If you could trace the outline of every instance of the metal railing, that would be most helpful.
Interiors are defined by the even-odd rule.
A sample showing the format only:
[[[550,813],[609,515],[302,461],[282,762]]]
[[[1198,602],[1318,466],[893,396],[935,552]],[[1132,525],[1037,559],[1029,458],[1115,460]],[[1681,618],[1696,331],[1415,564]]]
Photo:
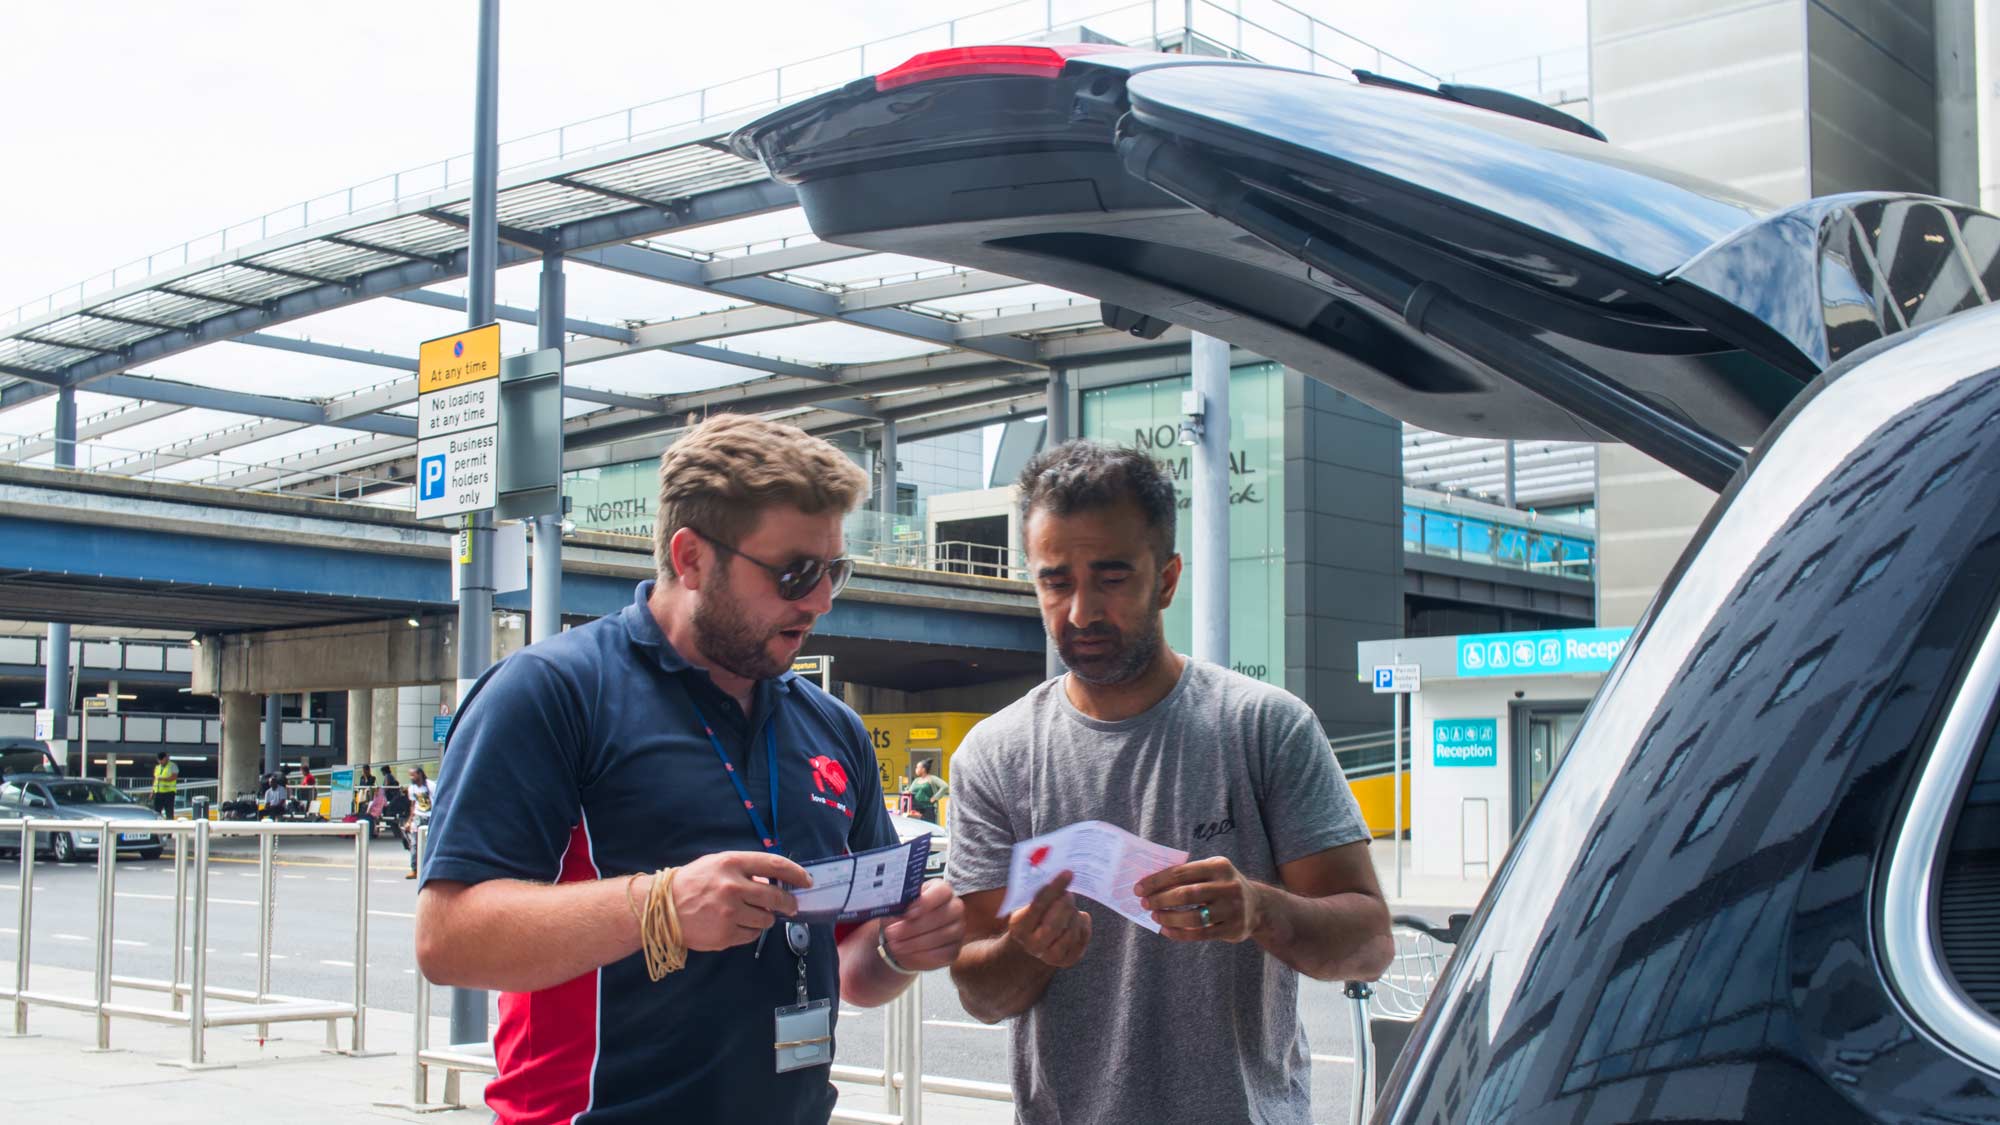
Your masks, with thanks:
[[[0,820],[0,834],[12,834],[19,848],[18,933],[14,980],[0,997],[12,1004],[14,1034],[27,1035],[29,1008],[39,1006],[94,1014],[97,1049],[110,1049],[112,1019],[121,1018],[184,1026],[188,1029],[188,1057],[182,1065],[195,1069],[221,1065],[208,1062],[206,1036],[211,1028],[254,1025],[261,1039],[275,1022],[325,1022],[328,1050],[338,1051],[337,1022],[351,1021],[349,1054],[365,1054],[368,937],[369,837],[354,825],[190,821],[86,821],[28,818]],[[283,836],[350,836],[354,838],[355,908],[352,998],[345,1001],[325,1001],[274,994],[270,989],[271,940],[275,893],[273,866],[276,838]],[[98,835],[93,987],[89,998],[35,990],[32,986],[32,931],[38,834],[80,833],[94,824]],[[169,980],[116,976],[114,962],[119,828],[142,824],[147,834],[173,836],[175,872],[173,962]],[[226,989],[209,985],[210,846],[215,836],[246,836],[258,838],[259,923],[256,990]],[[167,994],[170,1007],[147,1006],[114,1000],[115,989]],[[227,1002],[231,1007],[211,1010],[210,1001]]]
[[[104,750],[103,744],[146,745],[171,750],[177,747],[217,747],[221,740],[221,718],[215,714],[127,711],[111,713],[93,712],[88,717],[87,724],[93,757]],[[333,747],[331,719],[281,719],[281,745],[288,749]],[[34,728],[34,708],[0,707],[0,737],[30,737]],[[82,737],[82,715],[71,713],[72,738]]]
[[[1403,513],[1405,551],[1414,553],[1592,582],[1595,575],[1595,543],[1585,528],[1570,533],[1553,528],[1529,529],[1464,513],[1447,513],[1406,506]]]
[[[513,139],[500,145],[501,172],[632,143],[655,135],[809,96],[893,65],[918,52],[962,44],[1047,38],[1083,29],[1144,48],[1230,53],[1320,73],[1364,68],[1407,80],[1439,82],[1439,75],[1281,0],[1141,0],[1092,10],[1059,18],[1054,0],[1019,0],[701,88]],[[394,172],[266,213],[142,257],[17,307],[4,319],[15,325],[74,306],[165,271],[182,268],[276,237],[468,185],[472,158],[468,153]],[[1564,101],[1588,95],[1573,89],[1572,48],[1520,63],[1498,64],[1460,73],[1489,76],[1485,83],[1544,97],[1554,75],[1562,75]]]
[[[225,488],[237,492],[263,493],[294,498],[329,499],[401,511],[414,511],[414,491],[409,482],[393,480],[376,474],[324,470],[305,464],[287,465],[285,456],[266,462],[235,461],[214,454],[186,451],[222,438],[273,424],[270,419],[261,419],[197,435],[180,444],[146,449],[118,446],[87,438],[51,444],[75,446],[72,466],[38,465],[67,471],[103,473],[130,479]],[[344,443],[312,446],[290,456],[305,456],[342,448]],[[321,485],[318,491],[303,493],[285,487],[308,479]],[[231,479],[254,473],[265,475],[266,480],[251,484],[234,484]],[[52,454],[43,454],[24,463],[50,459]]]

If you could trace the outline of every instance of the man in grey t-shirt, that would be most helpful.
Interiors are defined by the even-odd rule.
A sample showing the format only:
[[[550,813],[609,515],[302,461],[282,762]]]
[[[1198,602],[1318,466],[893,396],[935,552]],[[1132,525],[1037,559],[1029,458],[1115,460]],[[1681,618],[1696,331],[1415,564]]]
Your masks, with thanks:
[[[1021,474],[1022,527],[1046,625],[1070,670],[975,727],[953,757],[951,879],[965,897],[968,940],[952,972],[967,1011],[989,1022],[1013,1017],[1013,1084],[1019,1120],[1038,1125],[1166,1121],[1304,1123],[1310,1120],[1309,1062],[1297,1012],[1297,976],[1373,979],[1393,956],[1388,915],[1367,852],[1368,832],[1312,711],[1284,691],[1175,653],[1162,643],[1161,614],[1176,590],[1182,562],[1173,550],[1175,503],[1171,485],[1156,463],[1136,451],[1074,441],[1038,455]],[[1190,862],[1147,877],[1135,889],[1163,930],[1158,936],[1068,892],[1064,875],[1011,915],[998,915],[1014,842],[1093,818],[1190,853]]]

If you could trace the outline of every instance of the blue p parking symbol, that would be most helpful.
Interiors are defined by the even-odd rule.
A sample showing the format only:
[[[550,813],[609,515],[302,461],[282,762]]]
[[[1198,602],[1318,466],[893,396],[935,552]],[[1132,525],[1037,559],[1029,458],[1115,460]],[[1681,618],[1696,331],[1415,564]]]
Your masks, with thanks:
[[[420,465],[420,487],[419,498],[425,501],[443,499],[445,491],[446,456],[442,454],[422,458]]]
[[[1374,669],[1375,685],[1377,689],[1387,690],[1394,687],[1394,673],[1392,668],[1385,667]]]

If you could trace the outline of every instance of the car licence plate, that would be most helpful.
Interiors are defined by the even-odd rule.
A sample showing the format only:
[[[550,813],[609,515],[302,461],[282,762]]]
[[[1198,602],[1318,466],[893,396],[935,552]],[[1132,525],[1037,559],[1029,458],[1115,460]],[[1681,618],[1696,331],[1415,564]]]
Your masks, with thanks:
[[[149,840],[149,834],[139,833],[123,833],[119,835],[119,842],[142,842]]]

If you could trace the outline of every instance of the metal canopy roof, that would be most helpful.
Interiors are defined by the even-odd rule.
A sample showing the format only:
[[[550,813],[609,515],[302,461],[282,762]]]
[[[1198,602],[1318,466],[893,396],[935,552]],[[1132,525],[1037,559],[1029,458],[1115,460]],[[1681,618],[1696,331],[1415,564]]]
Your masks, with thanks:
[[[690,415],[719,409],[769,412],[824,435],[896,423],[903,442],[1041,413],[1048,369],[1112,365],[1131,377],[1172,372],[1186,357],[1184,330],[1146,341],[1102,327],[1098,303],[994,274],[822,244],[807,235],[791,189],[720,147],[728,132],[776,103],[892,65],[911,53],[957,42],[1090,35],[1175,49],[1243,53],[1307,70],[1346,71],[1348,63],[1421,81],[1445,81],[1276,0],[1233,12],[1185,4],[1154,0],[1027,31],[992,22],[1021,17],[1017,4],[948,22],[866,46],[505,144],[498,204],[502,269],[560,252],[570,278],[566,463],[575,468],[655,455]],[[65,385],[82,394],[78,425],[78,467],[250,488],[403,497],[414,453],[415,331],[398,353],[330,343],[290,333],[352,332],[356,306],[383,320],[430,316],[433,336],[453,330],[466,302],[450,288],[467,273],[468,158],[458,157],[335,192],[144,259],[0,318],[0,413],[42,407]],[[183,372],[185,356],[221,345],[262,348],[271,373],[231,381]],[[1580,59],[1531,59],[1527,92],[1560,103],[1581,89]],[[52,430],[0,438],[0,461],[46,461],[56,444]],[[1550,494],[1574,495],[1579,447],[1550,449]],[[1445,458],[1421,484],[1466,487],[1491,475],[1490,459],[1473,459],[1462,480]],[[1536,499],[1538,464],[1523,463],[1521,497]],[[501,321],[534,324],[533,309],[501,305]],[[622,302],[640,315],[608,314]]]

